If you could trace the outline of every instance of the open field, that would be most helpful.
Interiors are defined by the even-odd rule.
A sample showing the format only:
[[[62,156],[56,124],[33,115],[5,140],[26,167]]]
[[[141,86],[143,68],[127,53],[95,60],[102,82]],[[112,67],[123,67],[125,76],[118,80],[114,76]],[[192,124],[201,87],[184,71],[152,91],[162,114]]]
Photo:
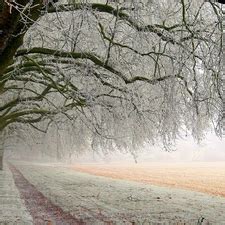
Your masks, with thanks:
[[[0,189],[0,200],[1,204],[0,217],[0,224],[47,225],[51,224],[58,225],[160,225],[225,225],[225,198],[189,190],[183,190],[179,188],[162,187],[146,183],[93,175],[77,171],[67,165],[20,162],[12,162],[0,176],[0,180],[3,184]],[[123,174],[124,166],[117,166],[118,173]],[[129,167],[127,173],[129,169],[132,178],[133,172],[141,170]],[[151,168],[146,172],[146,165],[142,165],[145,169],[145,173],[149,173]],[[15,202],[22,207],[14,208]],[[112,165],[107,168],[112,170]],[[170,174],[168,167],[166,171]],[[103,164],[98,166],[103,168]],[[155,169],[160,165],[155,165]],[[12,187],[9,191],[10,184]],[[9,214],[10,207],[12,209]],[[153,171],[153,165],[151,165]]]
[[[152,184],[156,185],[173,187],[187,189],[225,197],[225,163],[220,162],[216,163],[199,163],[194,163],[151,163],[133,164],[135,165],[121,163],[103,164],[79,164],[72,167],[78,171],[100,176],[129,180]]]

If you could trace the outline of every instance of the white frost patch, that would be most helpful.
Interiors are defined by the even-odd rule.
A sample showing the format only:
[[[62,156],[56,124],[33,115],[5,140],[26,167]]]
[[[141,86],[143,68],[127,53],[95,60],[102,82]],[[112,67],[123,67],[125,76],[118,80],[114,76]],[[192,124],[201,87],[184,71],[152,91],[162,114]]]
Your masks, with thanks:
[[[0,224],[3,225],[29,225],[33,224],[31,215],[30,215],[25,206],[23,200],[21,200],[19,193],[14,183],[14,181],[11,173],[8,168],[4,168],[6,169],[4,171],[0,171]]]
[[[171,188],[157,187],[157,186],[128,181],[118,180],[110,178],[100,177],[78,172],[67,168],[36,165],[26,165],[18,164],[17,166],[26,178],[33,184],[47,197],[54,203],[60,206],[65,211],[69,212],[76,217],[82,218],[91,222],[88,224],[102,224],[98,217],[103,215],[119,224],[128,224],[128,222],[135,221],[141,224],[145,221],[156,223],[174,224],[179,221],[185,222],[187,224],[197,224],[199,218],[204,218],[205,224],[221,225],[225,223],[225,198],[205,194],[196,192]]]

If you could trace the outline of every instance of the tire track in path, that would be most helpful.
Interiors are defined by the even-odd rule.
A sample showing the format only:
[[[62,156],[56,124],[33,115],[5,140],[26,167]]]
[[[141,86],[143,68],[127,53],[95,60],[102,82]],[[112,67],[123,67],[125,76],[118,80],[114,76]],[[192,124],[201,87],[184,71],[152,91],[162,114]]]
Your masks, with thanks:
[[[85,225],[85,222],[76,218],[67,212],[63,211],[63,209],[58,206],[54,204],[39,191],[38,191],[36,187],[29,182],[23,175],[14,165],[10,164],[9,163],[9,168],[12,172],[16,187],[17,187],[20,193],[21,197],[25,202],[25,204],[30,213],[33,218],[34,225]]]

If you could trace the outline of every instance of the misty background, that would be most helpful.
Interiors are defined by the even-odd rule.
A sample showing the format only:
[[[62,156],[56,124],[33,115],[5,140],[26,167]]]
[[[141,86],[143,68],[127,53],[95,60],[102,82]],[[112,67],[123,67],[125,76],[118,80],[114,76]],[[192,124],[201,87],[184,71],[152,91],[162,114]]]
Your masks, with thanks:
[[[144,147],[138,152],[137,159],[137,163],[158,162],[218,162],[225,161],[225,140],[218,137],[214,134],[210,133],[207,134],[205,139],[198,143],[191,137],[186,137],[188,138],[178,140],[177,143],[170,152],[166,151],[162,148],[154,146],[148,145]],[[119,162],[123,161],[131,163],[135,163],[134,157],[130,153],[124,154],[126,153],[118,153],[120,152],[104,155],[97,154],[89,152],[81,156],[78,156],[75,160],[75,162],[84,163],[94,163],[103,162],[101,163]]]

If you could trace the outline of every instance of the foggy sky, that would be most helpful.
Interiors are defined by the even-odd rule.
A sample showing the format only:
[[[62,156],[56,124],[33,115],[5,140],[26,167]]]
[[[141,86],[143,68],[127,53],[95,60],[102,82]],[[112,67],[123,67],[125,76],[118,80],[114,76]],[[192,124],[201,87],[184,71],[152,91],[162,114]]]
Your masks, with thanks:
[[[225,161],[225,142],[224,138],[222,139],[218,138],[215,134],[208,134],[205,139],[199,144],[195,142],[191,136],[183,140],[177,141],[177,145],[174,147],[174,151],[168,152],[165,151],[159,147],[151,146],[147,146],[139,151],[137,156],[137,160],[139,163],[146,162],[202,162],[207,161],[205,162]],[[128,153],[126,154],[118,153],[114,153],[109,155],[103,156],[94,153],[92,154],[88,154],[77,159],[78,162],[85,162],[83,163],[90,162],[108,162],[106,163],[125,161],[129,162],[134,163],[134,159],[132,155]]]

